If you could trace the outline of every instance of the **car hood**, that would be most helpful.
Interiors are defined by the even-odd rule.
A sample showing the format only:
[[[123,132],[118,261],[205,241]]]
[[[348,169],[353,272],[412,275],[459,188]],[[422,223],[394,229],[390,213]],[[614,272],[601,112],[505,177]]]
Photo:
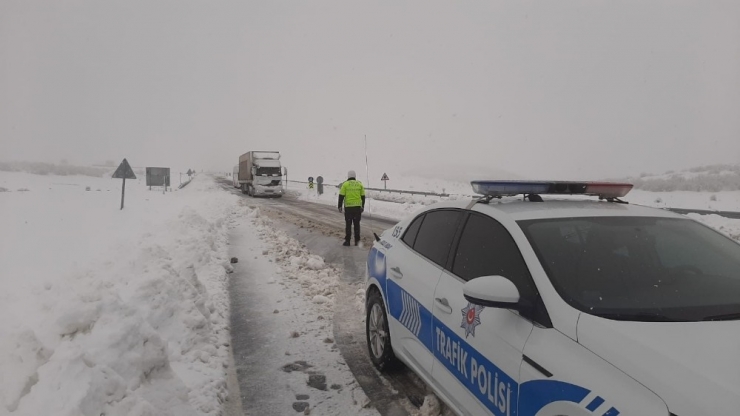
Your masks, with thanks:
[[[737,416],[740,412],[740,321],[700,322],[634,322],[609,320],[582,313],[577,326],[578,342],[654,392],[663,399],[672,413],[678,416]]]

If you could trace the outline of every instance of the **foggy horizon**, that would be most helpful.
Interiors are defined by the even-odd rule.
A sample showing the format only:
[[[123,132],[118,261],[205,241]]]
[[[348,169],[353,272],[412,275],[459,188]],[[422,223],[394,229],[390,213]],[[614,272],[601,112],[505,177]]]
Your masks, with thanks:
[[[423,2],[354,4],[338,1],[282,4],[228,1],[212,3],[170,1],[105,4],[87,0],[65,3],[41,1],[0,3],[0,161],[16,160],[88,164],[127,159],[134,166],[166,166],[230,172],[241,154],[251,150],[278,150],[291,174],[342,175],[352,168],[365,176],[365,135],[371,180],[377,181],[382,173],[457,169],[477,172],[486,167],[528,178],[587,179],[634,176],[713,164],[740,162],[740,3],[728,1],[632,1],[616,3],[575,1],[520,4],[493,2],[466,4]]]

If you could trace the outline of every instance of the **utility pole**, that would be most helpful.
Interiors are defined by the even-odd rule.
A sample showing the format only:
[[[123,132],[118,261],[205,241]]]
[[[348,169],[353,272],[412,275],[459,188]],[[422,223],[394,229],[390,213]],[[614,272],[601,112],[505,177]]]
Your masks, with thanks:
[[[367,153],[367,137],[365,134],[364,139],[365,149],[366,169],[366,173],[367,187],[370,187],[369,174],[368,156]]]

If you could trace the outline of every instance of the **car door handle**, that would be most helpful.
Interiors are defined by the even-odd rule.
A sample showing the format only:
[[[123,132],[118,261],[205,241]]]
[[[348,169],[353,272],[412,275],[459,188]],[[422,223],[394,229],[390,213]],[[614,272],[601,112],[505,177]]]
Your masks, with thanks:
[[[402,278],[403,277],[403,273],[401,271],[399,267],[394,267],[390,269],[394,275],[395,276],[398,278]]]
[[[452,314],[452,309],[449,304],[449,303],[446,298],[435,298],[435,306],[439,309],[448,314]]]

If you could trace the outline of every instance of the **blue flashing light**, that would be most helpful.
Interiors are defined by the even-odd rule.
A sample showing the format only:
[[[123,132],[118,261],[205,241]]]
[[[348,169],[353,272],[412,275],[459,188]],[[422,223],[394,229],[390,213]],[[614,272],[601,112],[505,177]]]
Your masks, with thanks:
[[[540,194],[547,193],[550,187],[550,183],[542,181],[472,181],[471,184],[475,193],[483,195],[496,197],[501,196],[510,196],[522,194]]]

